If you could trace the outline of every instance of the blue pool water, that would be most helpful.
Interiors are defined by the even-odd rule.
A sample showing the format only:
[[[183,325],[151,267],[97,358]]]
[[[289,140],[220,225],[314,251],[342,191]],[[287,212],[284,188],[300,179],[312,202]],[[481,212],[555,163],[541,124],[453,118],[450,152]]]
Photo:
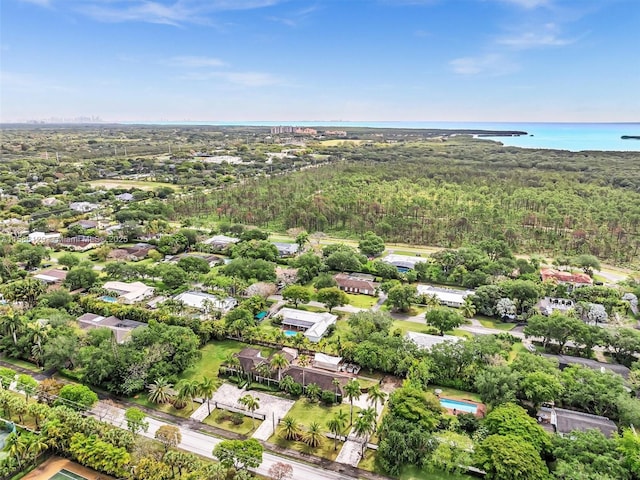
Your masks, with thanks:
[[[114,303],[118,300],[114,297],[110,296],[102,296],[101,299],[102,300],[106,302],[113,303]]]
[[[285,336],[289,337],[296,336],[298,332],[289,330],[285,330],[284,333]]]
[[[454,409],[459,412],[461,411],[463,412],[475,414],[477,411],[477,405],[473,404],[444,398],[440,398],[440,404],[445,408],[453,410]]]

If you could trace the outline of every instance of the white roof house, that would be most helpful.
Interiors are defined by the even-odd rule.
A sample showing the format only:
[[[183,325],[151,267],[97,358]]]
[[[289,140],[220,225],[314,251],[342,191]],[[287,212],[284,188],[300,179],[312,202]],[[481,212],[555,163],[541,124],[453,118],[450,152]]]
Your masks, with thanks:
[[[384,262],[392,265],[399,269],[414,269],[416,264],[423,263],[427,261],[425,258],[416,256],[411,256],[396,254],[390,254],[381,259]]]
[[[327,355],[322,353],[316,352],[314,355],[313,367],[333,371],[339,371],[339,366],[342,361],[342,357],[338,357]]]
[[[281,257],[292,256],[299,252],[299,244],[293,243],[271,242],[277,247],[278,253]]]
[[[232,297],[221,298],[207,293],[194,291],[187,291],[176,296],[174,299],[182,302],[186,306],[206,312],[211,311],[218,311],[225,314],[237,306],[238,303],[236,299]]]
[[[222,235],[216,235],[201,242],[206,245],[210,245],[214,247],[222,248],[226,248],[228,246],[237,243],[241,240],[239,238]]]
[[[459,290],[436,287],[429,285],[420,284],[416,286],[418,295],[432,295],[436,297],[442,305],[458,308],[464,304],[465,298],[476,293],[471,290]]]
[[[99,208],[99,205],[94,203],[88,202],[84,201],[86,202],[73,202],[69,204],[70,209],[81,213],[86,213]]]
[[[464,339],[460,337],[449,335],[442,335],[444,336],[426,334],[415,332],[409,331],[404,337],[416,344],[421,349],[429,350],[435,345],[446,342],[458,342]]]
[[[38,244],[55,243],[59,241],[61,237],[61,233],[47,233],[39,231],[29,233],[28,237],[28,241],[33,244]]]
[[[141,282],[135,282],[129,283],[117,281],[109,281],[104,284],[103,289],[114,292],[118,295],[118,299],[121,303],[130,304],[135,303],[150,297],[154,294],[154,288],[147,285]]]
[[[337,316],[327,312],[319,313],[289,308],[282,308],[276,315],[282,318],[282,326],[300,331],[312,342],[318,342],[325,334],[329,326],[335,324],[337,320]]]

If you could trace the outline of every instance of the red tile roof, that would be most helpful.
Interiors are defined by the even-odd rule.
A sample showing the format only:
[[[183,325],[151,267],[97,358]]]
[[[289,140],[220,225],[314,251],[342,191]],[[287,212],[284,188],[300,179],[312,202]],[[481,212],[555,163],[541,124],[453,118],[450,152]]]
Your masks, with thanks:
[[[557,270],[548,268],[549,269],[542,269],[540,273],[543,281],[550,280],[555,280],[556,282],[578,284],[587,284],[591,285],[593,282],[592,278],[588,275],[584,273],[574,273],[562,271]]]

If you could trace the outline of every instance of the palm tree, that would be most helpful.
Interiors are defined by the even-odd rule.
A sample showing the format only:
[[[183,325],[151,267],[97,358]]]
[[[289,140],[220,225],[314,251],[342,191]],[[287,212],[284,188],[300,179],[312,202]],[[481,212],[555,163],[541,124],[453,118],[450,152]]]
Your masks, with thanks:
[[[231,353],[226,356],[224,361],[223,364],[232,369],[237,370],[239,366],[240,368],[240,363],[239,358],[235,355]]]
[[[17,460],[19,468],[23,467],[22,466],[22,461],[24,458],[26,451],[26,445],[24,439],[15,432],[13,432],[6,437],[5,442],[5,450],[8,451],[9,455]]]
[[[322,388],[315,383],[310,383],[306,388],[306,395],[310,401],[314,402],[318,400],[319,399],[322,392]]]
[[[341,434],[346,424],[346,414],[341,409],[327,422],[327,426],[329,430],[334,436],[334,451],[337,450],[337,443],[339,435]]]
[[[335,388],[335,403],[339,402],[338,401],[338,389],[340,386],[340,380],[337,378],[333,378],[332,381],[332,383]]]
[[[472,301],[470,297],[466,297],[464,301],[463,305],[461,305],[460,310],[462,314],[465,318],[472,318],[476,313],[476,308]]]
[[[214,393],[220,385],[220,381],[216,378],[208,377],[204,376],[202,380],[199,385],[199,390],[202,395],[207,402],[208,412],[209,416],[211,414],[210,407],[210,401]]]
[[[424,296],[424,303],[427,307],[428,309],[432,309],[437,307],[441,304],[437,296],[433,294],[427,294],[425,295]]]
[[[200,384],[197,380],[193,379],[192,380],[182,379],[176,386],[178,389],[178,398],[181,400],[187,400],[190,404],[193,410],[193,400],[200,392]]]
[[[359,437],[363,438],[362,445],[362,450],[361,455],[363,455],[367,444],[368,438],[375,430],[376,424],[376,420],[375,415],[365,414],[363,410],[359,415],[354,426],[354,433]]]
[[[174,384],[169,383],[164,377],[159,377],[154,383],[148,386],[149,391],[148,400],[153,403],[160,404],[168,403],[172,394],[170,392]]]
[[[14,345],[18,344],[17,343],[17,333],[21,331],[25,324],[24,318],[16,313],[13,309],[9,308],[6,313],[0,316],[0,328],[5,335],[11,335]]]
[[[35,458],[41,453],[49,448],[49,447],[41,435],[30,435],[27,439],[26,445],[26,449],[27,453],[31,455]]]
[[[352,379],[344,386],[344,391],[346,396],[350,402],[350,425],[353,425],[353,403],[354,399],[359,399],[361,395],[361,388],[359,383],[356,379]]]
[[[318,422],[314,421],[309,427],[302,440],[311,448],[316,448],[322,444],[324,437],[321,426]]]
[[[285,440],[297,440],[299,436],[300,432],[300,427],[297,421],[294,417],[287,415],[281,421],[280,433],[282,437],[283,436]]]
[[[299,365],[302,369],[302,382],[303,388],[306,384],[305,379],[305,367],[307,367],[311,364],[311,360],[309,356],[307,355],[300,355],[298,358],[298,363]]]
[[[250,395],[245,395],[239,399],[239,403],[243,404],[247,410],[253,414],[259,407],[259,399]],[[255,419],[252,414],[252,428],[255,428]]]
[[[270,361],[270,365],[272,369],[277,369],[278,375],[277,377],[279,382],[281,379],[281,373],[282,369],[288,367],[289,363],[288,359],[282,354],[277,353],[272,356]]]
[[[377,405],[379,401],[381,405],[383,405],[387,395],[386,393],[382,391],[379,385],[374,385],[369,388],[367,393],[369,399],[373,404],[374,409],[377,411]]]
[[[296,382],[294,380],[290,375],[286,375],[280,382],[279,387],[280,385],[280,389],[288,393],[290,393],[293,386]]]
[[[263,378],[266,378],[268,383],[269,383],[269,378],[272,370],[269,364],[263,362],[255,368],[258,375],[259,376]]]

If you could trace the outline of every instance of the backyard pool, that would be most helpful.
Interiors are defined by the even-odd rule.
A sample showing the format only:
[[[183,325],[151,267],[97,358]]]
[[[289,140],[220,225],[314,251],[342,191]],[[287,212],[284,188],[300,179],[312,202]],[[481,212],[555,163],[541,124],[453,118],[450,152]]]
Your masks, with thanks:
[[[289,330],[284,330],[284,335],[288,337],[292,337],[297,335],[300,332]]]
[[[477,410],[477,405],[470,403],[444,398],[440,398],[440,403],[443,407],[451,410],[455,410],[458,412],[462,412],[476,414]]]
[[[106,302],[113,303],[117,302],[117,298],[116,298],[112,296],[102,296],[101,299],[102,300]]]

